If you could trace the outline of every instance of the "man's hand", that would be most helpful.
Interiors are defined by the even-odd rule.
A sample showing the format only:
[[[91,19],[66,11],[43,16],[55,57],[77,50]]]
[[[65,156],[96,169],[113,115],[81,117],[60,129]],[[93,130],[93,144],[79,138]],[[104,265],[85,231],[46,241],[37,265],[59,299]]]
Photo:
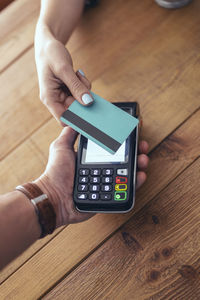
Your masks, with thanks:
[[[37,180],[34,182],[41,188],[43,192],[47,194],[55,209],[57,217],[57,227],[67,224],[79,222],[86,220],[95,214],[89,213],[81,213],[76,210],[73,201],[73,190],[75,167],[75,162],[76,154],[74,151],[74,144],[77,134],[73,129],[69,127],[65,127],[62,131],[59,137],[51,144],[50,149],[49,160],[45,171],[43,175]],[[148,150],[148,146],[147,142],[143,141],[139,143],[139,145],[138,166],[139,170],[137,174],[137,189],[143,184],[146,179],[145,169],[147,168],[148,164],[148,158],[146,154]]]

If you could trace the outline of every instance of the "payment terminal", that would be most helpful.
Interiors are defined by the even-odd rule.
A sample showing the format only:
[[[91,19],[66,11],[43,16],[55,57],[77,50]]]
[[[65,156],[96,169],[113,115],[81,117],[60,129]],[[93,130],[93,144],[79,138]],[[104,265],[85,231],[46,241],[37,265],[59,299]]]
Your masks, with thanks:
[[[135,201],[136,171],[137,163],[138,133],[138,125],[121,146],[115,154],[111,154],[95,143],[81,135],[79,139],[74,185],[73,198],[77,210],[83,212],[120,213],[124,213],[129,211],[133,208]],[[139,105],[135,102],[123,102],[119,103],[112,103],[138,119],[139,117]]]

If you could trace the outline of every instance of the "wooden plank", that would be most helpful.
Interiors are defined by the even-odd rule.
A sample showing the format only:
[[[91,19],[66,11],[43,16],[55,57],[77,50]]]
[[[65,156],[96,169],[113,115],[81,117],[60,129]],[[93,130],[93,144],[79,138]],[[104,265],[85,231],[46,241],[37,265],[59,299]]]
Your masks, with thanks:
[[[0,144],[0,160],[4,157],[13,149],[22,142],[33,132],[43,124],[51,117],[47,109],[40,103],[38,95],[39,95],[34,63],[33,51],[28,51],[25,55],[3,73],[0,75],[0,79],[2,87],[0,98],[0,109],[1,113],[0,126],[1,124],[0,140],[5,142]],[[19,72],[25,68],[26,65],[26,72]]]
[[[112,17],[109,18],[110,23],[103,25],[102,18],[104,19],[104,11],[99,11],[101,19],[91,25],[95,27],[96,36],[81,48],[81,56],[79,53],[73,54],[74,62],[77,67],[86,65],[89,78],[95,74],[102,79],[107,88],[114,85],[115,81],[104,77],[103,68],[113,73],[113,79],[127,84],[129,93],[126,97],[126,90],[121,90],[121,86],[117,89],[121,91],[115,95],[122,95],[128,99],[130,99],[129,94],[138,98],[137,94],[142,95],[139,83],[150,91],[154,90],[159,91],[159,84],[158,79],[163,80],[166,87],[168,86],[169,74],[165,74],[166,70],[170,68],[172,72],[170,78],[171,84],[175,72],[179,74],[187,60],[196,54],[198,56],[199,39],[197,38],[199,19],[198,13],[200,8],[200,3],[196,1],[185,9],[181,10],[166,10],[159,7],[153,2],[145,1],[135,2],[137,1],[114,1],[115,6],[111,12]],[[120,68],[119,63],[128,59],[129,64],[127,66],[128,74]],[[108,2],[102,1],[102,10],[107,6]],[[113,93],[108,91],[106,95],[113,96]],[[157,81],[151,80],[152,76]],[[118,66],[122,73],[118,72]],[[136,89],[137,93],[132,92]],[[126,20],[123,19],[126,15]]]
[[[23,182],[32,180],[37,178],[43,172],[47,162],[48,156],[48,149],[51,142],[57,137],[61,130],[61,128],[55,120],[56,119],[52,119],[44,125],[40,130],[40,138],[35,142],[34,135],[25,142],[20,145],[16,150],[10,153],[5,159],[0,162],[0,188],[2,194],[12,189],[17,185]],[[42,150],[45,144],[46,148],[46,153],[44,154]],[[38,133],[35,133],[36,137],[38,137]]]
[[[199,283],[200,279],[200,260],[199,256],[200,246],[200,205],[199,201],[200,187],[199,183],[200,173],[200,159],[198,159],[175,180],[148,204],[143,207],[137,214],[112,237],[107,241],[49,293],[44,299],[135,299],[139,300],[148,299],[199,299],[200,293],[200,287]]]
[[[2,58],[0,64],[0,72],[6,68],[18,57],[33,45],[35,27],[39,14],[40,4],[40,0],[33,1],[25,0],[15,0],[7,9],[1,12],[0,27],[1,28],[0,35],[0,54]],[[107,27],[111,29],[115,27],[116,19],[119,19],[119,10],[123,5],[121,0],[113,2],[114,1],[106,2],[105,0],[100,2],[102,3],[95,8],[87,10],[83,15],[79,25],[71,37],[67,47],[69,48],[72,53],[79,48],[81,48],[97,36],[101,36],[103,32],[107,31]],[[130,14],[132,6],[123,6],[124,14]],[[113,17],[111,21],[110,17],[111,13]],[[142,11],[145,11],[146,4]],[[93,30],[95,26],[97,30]],[[102,16],[104,20],[102,23]]]
[[[15,0],[11,5],[1,12],[0,25],[0,53],[1,57],[0,66],[0,73],[4,69],[22,53],[32,45],[33,46],[34,33],[36,21],[39,13],[40,0],[31,1],[23,0]]]
[[[2,284],[0,291],[6,297],[15,297],[15,299],[19,299],[28,295],[32,298],[37,298],[47,290],[82,260],[113,232],[121,225],[153,198],[157,194],[199,155],[200,138],[196,124],[200,116],[200,110],[182,126],[150,155],[151,161],[150,168],[148,173],[149,177],[148,181],[137,195],[136,207],[133,213],[125,215],[97,215],[92,219],[84,223],[67,227],[47,245],[34,255],[35,249],[29,249],[29,256],[35,255]],[[35,146],[40,149],[42,155],[47,156],[47,143],[42,142],[46,135],[49,139],[53,128],[51,126],[49,131],[46,125],[44,132],[43,138],[37,133],[31,138]],[[23,256],[16,262],[15,267],[19,267],[23,262]],[[8,276],[10,270],[8,269],[4,279]],[[73,244],[68,242],[73,240]],[[13,286],[12,291],[9,286]],[[38,251],[41,245],[38,245]],[[10,271],[14,272],[14,268]],[[27,254],[25,262],[28,256]]]

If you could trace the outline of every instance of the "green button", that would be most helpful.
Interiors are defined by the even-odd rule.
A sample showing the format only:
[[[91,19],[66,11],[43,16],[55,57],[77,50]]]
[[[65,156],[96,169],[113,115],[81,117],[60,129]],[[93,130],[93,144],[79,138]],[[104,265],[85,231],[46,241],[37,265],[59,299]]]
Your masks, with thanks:
[[[117,201],[122,201],[126,200],[127,196],[127,192],[123,191],[119,192],[115,192],[114,196],[114,200]]]

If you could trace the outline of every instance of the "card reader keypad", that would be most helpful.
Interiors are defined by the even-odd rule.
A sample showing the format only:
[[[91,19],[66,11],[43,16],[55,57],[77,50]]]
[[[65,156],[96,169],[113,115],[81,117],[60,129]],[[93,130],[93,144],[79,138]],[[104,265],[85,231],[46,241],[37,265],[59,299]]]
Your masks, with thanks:
[[[125,201],[127,198],[127,191],[128,177],[123,175],[128,175],[127,169],[118,169],[116,170],[112,168],[103,168],[87,169],[79,168],[79,173],[77,191],[77,199],[80,200],[103,201],[112,201],[110,200],[119,201]]]

